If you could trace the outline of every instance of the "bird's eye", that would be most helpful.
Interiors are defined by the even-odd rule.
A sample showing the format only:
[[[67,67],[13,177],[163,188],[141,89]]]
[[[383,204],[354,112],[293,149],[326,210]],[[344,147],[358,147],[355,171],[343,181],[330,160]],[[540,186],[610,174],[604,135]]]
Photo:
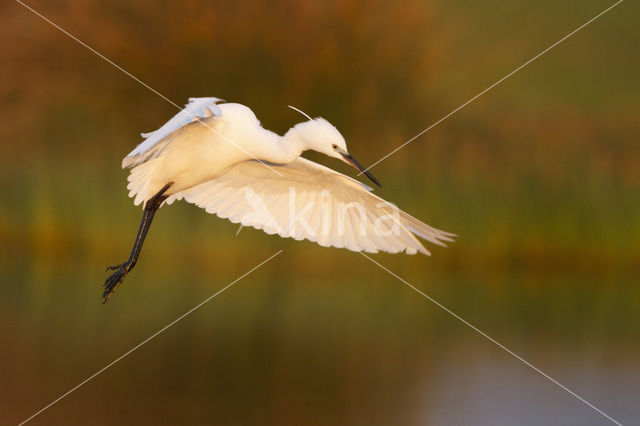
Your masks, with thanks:
[[[333,144],[332,147],[335,151],[338,147],[336,144]]]

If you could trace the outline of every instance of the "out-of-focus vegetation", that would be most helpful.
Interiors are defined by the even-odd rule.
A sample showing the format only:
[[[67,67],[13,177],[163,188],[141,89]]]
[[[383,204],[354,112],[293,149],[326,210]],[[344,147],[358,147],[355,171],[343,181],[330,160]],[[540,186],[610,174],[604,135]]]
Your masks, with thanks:
[[[125,173],[119,162],[139,141],[138,133],[156,129],[177,109],[16,3],[0,4],[0,186],[0,261],[4,274],[0,288],[0,336],[6,344],[0,376],[1,418],[15,423],[282,247],[283,255],[223,295],[226,301],[163,336],[164,342],[119,366],[42,418],[95,424],[139,421],[304,424],[352,423],[382,424],[451,423],[461,395],[454,391],[447,405],[439,391],[454,382],[446,375],[481,358],[484,342],[357,254],[274,237],[251,229],[242,230],[183,202],[160,210],[137,269],[106,307],[98,304],[104,266],[125,260],[141,214],[127,197]],[[448,249],[434,248],[432,258],[378,255],[380,261],[469,320],[517,345],[573,383],[582,384],[594,398],[632,418],[633,383],[610,378],[637,374],[637,330],[640,306],[635,283],[640,263],[640,91],[636,4],[627,1],[372,169],[384,185],[379,194],[436,227],[460,234]],[[608,6],[602,1],[559,4],[555,2],[333,1],[62,1],[32,1],[30,5],[176,103],[183,104],[190,96],[215,96],[251,106],[266,127],[282,133],[302,117],[285,107],[290,104],[335,123],[345,137],[353,154],[370,165]],[[546,403],[547,387],[526,397],[530,407],[516,397],[529,379],[516,378],[512,396],[524,417],[493,418],[499,410],[486,414],[487,424],[518,423],[524,418],[544,424],[537,404],[544,404],[557,420],[573,409],[580,424],[599,421],[564,394]],[[353,176],[353,171],[328,159],[312,157]],[[495,387],[476,377],[481,397]],[[471,378],[457,377],[468,390]]]
[[[38,4],[43,13],[180,105],[190,96],[216,96],[251,105],[266,126],[282,132],[301,118],[284,107],[291,103],[335,123],[365,163],[373,162],[563,35],[565,30],[582,22],[601,4],[593,1],[577,10],[550,13],[549,22],[541,22],[522,11],[525,23],[506,20],[514,8],[496,3],[476,10],[465,4],[431,4],[414,0],[400,4],[378,0],[364,5],[353,1],[219,4],[215,2],[63,2]],[[381,194],[440,227],[460,233],[460,242],[444,255],[459,264],[483,258],[501,267],[507,258],[538,266],[567,261],[587,267],[634,266],[640,252],[640,168],[638,164],[638,82],[632,77],[639,65],[630,38],[608,39],[612,27],[627,35],[631,21],[620,11],[596,23],[376,167],[385,187]],[[174,113],[175,108],[22,8],[4,4],[2,32],[1,154],[3,197],[0,231],[6,241],[2,250],[19,245],[30,251],[49,234],[52,240],[101,245],[121,243],[121,238],[108,238],[120,230],[127,234],[135,216],[124,191],[124,173],[118,170],[119,159],[139,141],[138,132],[154,129]],[[194,226],[230,228],[200,213],[189,217]],[[485,21],[497,22],[501,31],[483,28]],[[170,233],[175,224],[153,230],[158,234]],[[218,251],[220,247],[199,245],[198,250]],[[552,10],[540,7],[534,13],[545,15]],[[234,235],[224,231],[219,238],[228,239]]]

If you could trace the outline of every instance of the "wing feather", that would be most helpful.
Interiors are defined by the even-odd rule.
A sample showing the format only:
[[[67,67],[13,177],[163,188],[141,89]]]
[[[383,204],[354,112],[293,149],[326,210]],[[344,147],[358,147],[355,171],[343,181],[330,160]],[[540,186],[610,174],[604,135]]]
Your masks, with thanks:
[[[307,239],[323,246],[345,247],[350,250],[372,252],[384,251],[394,253],[404,251],[410,255],[419,252],[428,255],[428,251],[416,236],[443,246],[445,241],[451,241],[454,235],[429,226],[371,193],[369,187],[349,177],[306,159],[300,158],[288,165],[273,165],[281,175],[274,174],[256,161],[247,161],[239,163],[217,178],[200,184],[174,195],[175,199],[184,199],[220,217],[273,234],[299,239]],[[292,204],[295,210],[289,211]]]
[[[175,132],[187,125],[196,121],[213,116],[219,117],[223,114],[217,104],[223,100],[213,97],[205,97],[203,98],[190,98],[189,101],[182,110],[158,129],[152,132],[140,134],[145,140],[141,143],[123,159],[122,168],[131,167],[143,163],[158,156],[166,147],[170,142]]]

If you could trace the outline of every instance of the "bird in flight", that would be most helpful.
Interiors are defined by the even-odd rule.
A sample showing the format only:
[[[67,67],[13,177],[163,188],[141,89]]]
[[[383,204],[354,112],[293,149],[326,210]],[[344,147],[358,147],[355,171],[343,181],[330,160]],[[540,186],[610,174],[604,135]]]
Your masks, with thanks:
[[[143,205],[142,219],[128,261],[106,268],[114,272],[105,280],[103,298],[105,304],[137,262],[143,244],[156,212],[162,205],[183,199],[232,222],[299,240],[307,239],[326,247],[330,246],[374,253],[380,251],[430,254],[416,236],[441,246],[455,235],[429,226],[373,194],[371,188],[345,175],[302,157],[303,151],[312,150],[343,161],[361,171],[379,187],[379,182],[348,152],[345,140],[338,130],[323,118],[312,118],[301,112],[309,119],[295,125],[282,136],[263,128],[251,109],[243,105],[210,98],[191,98],[185,108],[154,132],[142,134],[144,141],[123,159],[122,168],[131,168],[127,187],[135,205]]]

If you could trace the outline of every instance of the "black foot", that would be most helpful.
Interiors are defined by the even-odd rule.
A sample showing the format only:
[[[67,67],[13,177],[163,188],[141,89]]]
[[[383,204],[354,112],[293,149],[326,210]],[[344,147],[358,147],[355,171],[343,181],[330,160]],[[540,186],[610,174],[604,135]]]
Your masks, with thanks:
[[[107,278],[104,285],[105,289],[102,295],[103,299],[103,304],[107,302],[111,296],[116,290],[121,283],[123,282],[131,268],[130,269],[129,261],[121,264],[107,267],[106,271],[113,270],[117,270]]]

